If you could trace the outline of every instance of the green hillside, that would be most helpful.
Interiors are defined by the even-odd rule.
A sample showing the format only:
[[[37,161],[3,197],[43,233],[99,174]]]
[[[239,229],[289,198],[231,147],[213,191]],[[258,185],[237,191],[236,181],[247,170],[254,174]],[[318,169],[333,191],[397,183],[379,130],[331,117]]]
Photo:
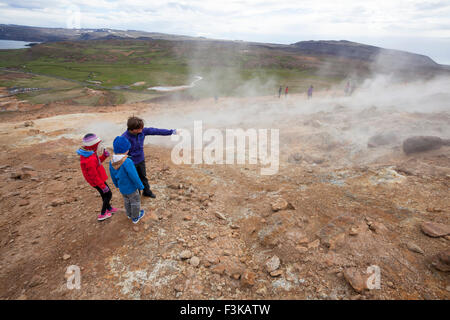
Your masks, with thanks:
[[[62,90],[71,91],[85,87],[109,91],[111,95],[121,97],[110,101],[123,102],[131,101],[147,100],[162,94],[146,88],[154,86],[176,86],[190,84],[196,75],[204,79],[186,93],[196,98],[214,96],[269,95],[276,94],[279,86],[289,86],[291,93],[304,93],[311,83],[317,88],[326,88],[343,80],[350,75],[368,73],[368,67],[364,63],[332,57],[318,57],[301,55],[297,53],[253,44],[213,41],[209,42],[153,40],[93,40],[85,41],[44,43],[27,49],[9,50],[0,50],[0,67],[41,75],[30,79],[28,84],[24,78],[17,82],[0,80],[0,86],[41,86],[50,88],[52,92]],[[29,98],[34,102],[44,103],[52,100],[48,91],[42,99],[36,98],[41,92],[23,94],[23,98]],[[58,77],[62,83],[38,83],[47,81],[44,76]],[[81,99],[79,103],[91,101]]]

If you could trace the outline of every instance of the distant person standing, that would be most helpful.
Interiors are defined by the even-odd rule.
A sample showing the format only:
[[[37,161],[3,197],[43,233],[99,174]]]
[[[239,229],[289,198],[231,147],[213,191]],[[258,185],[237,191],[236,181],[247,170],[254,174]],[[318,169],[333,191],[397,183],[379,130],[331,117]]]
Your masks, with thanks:
[[[281,96],[282,90],[282,86],[280,86],[279,89],[279,99]]]
[[[356,87],[354,83],[351,83],[350,88],[349,95],[352,95]]]
[[[347,97],[350,93],[350,81],[347,81],[347,83],[345,89],[345,95],[347,95]]]
[[[308,90],[307,92],[308,96],[308,99],[311,99],[312,98],[313,90],[313,86],[311,85]]]
[[[285,93],[285,97],[287,97],[288,93],[288,86],[286,86]]]

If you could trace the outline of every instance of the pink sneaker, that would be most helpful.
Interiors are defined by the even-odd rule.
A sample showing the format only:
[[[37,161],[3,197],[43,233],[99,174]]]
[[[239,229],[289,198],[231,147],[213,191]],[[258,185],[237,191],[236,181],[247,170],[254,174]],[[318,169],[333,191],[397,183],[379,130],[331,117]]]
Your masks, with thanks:
[[[101,221],[111,217],[112,216],[110,212],[105,212],[105,214],[101,215],[103,214],[99,214],[98,217],[98,221]]]
[[[117,212],[119,210],[117,208],[111,207],[111,210],[106,210],[106,213],[110,213],[113,214]]]

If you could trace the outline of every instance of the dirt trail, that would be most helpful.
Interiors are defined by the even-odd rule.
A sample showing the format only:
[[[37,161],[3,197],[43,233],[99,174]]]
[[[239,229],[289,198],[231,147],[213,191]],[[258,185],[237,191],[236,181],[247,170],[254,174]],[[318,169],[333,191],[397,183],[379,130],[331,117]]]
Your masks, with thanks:
[[[142,198],[142,205],[147,213],[141,224],[133,225],[121,210],[110,219],[99,223],[95,219],[100,206],[100,196],[83,179],[75,151],[83,134],[80,129],[104,122],[122,127],[128,114],[151,115],[151,124],[163,128],[171,119],[174,125],[188,123],[192,112],[223,112],[248,99],[221,99],[217,105],[212,100],[145,105],[123,106],[76,114],[69,108],[56,117],[37,119],[56,113],[49,111],[15,114],[0,123],[0,141],[3,151],[0,156],[0,298],[5,299],[357,299],[450,299],[450,274],[435,267],[437,254],[449,249],[450,236],[430,237],[421,230],[422,223],[429,221],[449,227],[450,147],[410,156],[404,155],[397,141],[374,148],[367,148],[367,141],[374,132],[369,131],[351,140],[355,133],[375,124],[382,130],[395,122],[398,128],[405,128],[398,136],[399,140],[420,121],[431,130],[448,124],[448,115],[422,114],[368,110],[359,113],[347,108],[293,115],[280,124],[280,168],[276,175],[262,176],[257,165],[174,165],[170,159],[171,149],[157,137],[146,137],[147,174],[157,199]],[[65,272],[69,265],[79,265],[82,277],[80,290],[67,290]],[[368,290],[362,281],[369,266],[378,266],[381,273],[380,289]],[[113,206],[123,208],[122,197],[117,189],[113,188]],[[166,120],[166,115],[176,112],[184,115],[184,122],[176,117]],[[243,129],[259,119],[242,120]],[[108,136],[121,133],[102,126]],[[292,100],[287,100],[282,108],[292,108]],[[209,117],[205,127],[218,124]],[[265,99],[255,98],[251,103],[262,104]],[[274,122],[282,115],[273,112]],[[278,101],[273,97],[267,108]]]

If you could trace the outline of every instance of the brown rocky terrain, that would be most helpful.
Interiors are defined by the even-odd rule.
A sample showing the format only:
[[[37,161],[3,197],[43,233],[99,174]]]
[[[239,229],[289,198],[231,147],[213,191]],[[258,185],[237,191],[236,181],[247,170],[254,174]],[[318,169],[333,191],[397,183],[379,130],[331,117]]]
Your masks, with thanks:
[[[300,114],[292,111],[307,103],[303,96],[291,96],[283,101],[273,97],[221,99],[216,105],[212,99],[186,102],[181,101],[94,108],[51,106],[33,111],[8,113],[0,115],[0,207],[0,298],[5,299],[450,299],[449,257],[450,228],[450,146],[421,153],[405,154],[400,146],[402,140],[419,132],[448,138],[450,115],[447,111],[422,113],[397,110],[381,110],[376,107],[357,110],[341,104]],[[101,201],[98,193],[84,181],[75,152],[86,130],[99,134],[111,150],[111,140],[124,129],[127,117],[132,114],[143,116],[148,126],[163,127],[171,123],[164,115],[175,114],[189,122],[189,114],[210,112],[214,114],[227,113],[221,120],[227,119],[239,108],[260,106],[254,114],[260,116],[269,110],[275,110],[271,117],[242,117],[233,127],[251,128],[254,121],[266,128],[280,128],[280,165],[278,174],[263,176],[258,165],[175,165],[171,160],[171,148],[159,138],[146,137],[147,176],[157,199],[142,198],[142,206],[146,211],[146,217],[135,226],[125,217],[121,194],[108,179],[113,192],[113,205],[121,209],[112,218],[102,222],[96,220]],[[81,290],[67,290],[66,271],[71,264],[81,267]],[[380,271],[380,288],[369,290],[367,268],[376,265]],[[369,138],[393,130],[388,140]],[[116,124],[114,131],[101,123]],[[180,124],[176,116],[170,129]],[[204,120],[207,126],[214,127],[217,123]]]

